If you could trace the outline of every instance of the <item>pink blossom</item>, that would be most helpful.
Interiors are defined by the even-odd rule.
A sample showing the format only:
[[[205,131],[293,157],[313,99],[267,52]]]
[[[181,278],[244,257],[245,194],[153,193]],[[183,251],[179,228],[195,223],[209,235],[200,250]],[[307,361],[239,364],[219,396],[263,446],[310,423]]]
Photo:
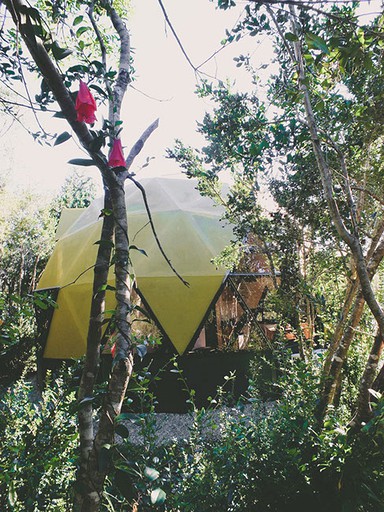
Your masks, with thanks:
[[[80,80],[80,86],[78,94],[76,99],[76,103],[75,107],[77,112],[77,121],[92,124],[96,121],[95,111],[97,110],[96,102],[93,96],[88,87],[84,82]]]
[[[126,167],[126,164],[123,152],[121,141],[120,139],[115,139],[110,153],[109,156],[108,164],[111,168],[120,167]]]

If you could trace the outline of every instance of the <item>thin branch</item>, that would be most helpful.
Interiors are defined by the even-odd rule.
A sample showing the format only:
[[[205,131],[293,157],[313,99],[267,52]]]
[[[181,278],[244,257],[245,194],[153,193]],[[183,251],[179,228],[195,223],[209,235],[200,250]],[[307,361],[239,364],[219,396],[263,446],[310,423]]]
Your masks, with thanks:
[[[384,199],[365,187],[360,186],[356,185],[351,185],[351,189],[354,190],[361,191],[367,194],[377,201],[382,205],[384,205]]]
[[[141,151],[145,143],[155,129],[157,129],[159,125],[159,119],[156,119],[142,134],[130,151],[129,155],[126,159],[126,168],[128,172],[133,162],[136,157]]]
[[[146,192],[144,188],[132,175],[128,175],[127,178],[134,183],[141,192],[151,228],[154,237],[159,250],[172,271],[180,280],[185,286],[189,287],[190,285],[177,271],[172,264],[170,260],[166,254],[158,237],[154,224],[147,197]]]
[[[105,74],[107,71],[107,52],[102,36],[94,18],[93,11],[94,13],[94,0],[90,5],[87,12],[98,41],[100,48],[102,61],[104,74],[104,83],[107,90],[109,98],[112,99],[113,97],[113,92],[111,88],[109,80],[106,78]]]
[[[195,73],[199,70],[198,69],[192,62],[188,55],[171,22],[168,15],[163,3],[162,0],[158,0],[158,2],[163,13],[165,19],[178,44],[178,45],[190,66],[191,66]]]
[[[309,127],[313,148],[321,178],[324,194],[326,198],[331,217],[339,235],[349,247],[356,263],[356,268],[364,298],[377,322],[381,333],[384,333],[384,313],[373,291],[362,248],[361,243],[356,233],[349,232],[345,225],[334,197],[334,193],[332,177],[322,149],[316,121],[312,106],[309,90],[305,82],[306,77],[304,60],[297,25],[294,19],[295,10],[293,5],[289,5],[292,15],[292,31],[296,36],[298,40],[293,43],[296,59],[293,63],[298,72],[300,89],[303,94],[303,100]]]
[[[267,12],[268,12],[272,19],[278,32],[289,55],[292,62],[295,62],[296,59],[294,54],[291,48],[290,47],[288,42],[274,14],[273,11],[269,5],[266,5]]]
[[[82,276],[95,267],[95,263],[87,268],[79,274],[78,275],[73,281],[62,286],[61,287],[60,289],[63,289],[77,283],[76,282],[82,277]]]
[[[57,111],[52,109],[44,108],[43,110],[40,106],[40,108],[36,108],[33,103],[29,104],[26,104],[20,103],[2,98],[0,98],[0,102],[4,104],[6,104],[23,108],[31,109],[35,109],[36,111],[43,112],[56,113]]]
[[[36,111],[33,104],[27,84],[25,78],[23,70],[20,59],[20,55],[18,51],[17,54],[19,69],[20,74],[24,88],[27,95],[28,101],[30,105],[33,112],[34,117],[36,121],[37,125],[40,129],[45,135],[48,135],[45,130],[41,124]],[[19,44],[18,37],[17,38],[17,44]]]
[[[327,2],[320,1],[308,2],[303,2],[300,0],[248,0],[252,3],[266,6],[270,5],[277,6],[277,8],[282,9],[280,5],[296,6],[305,10],[314,12],[325,16],[329,18],[340,22],[342,18],[338,15],[330,12],[325,11],[319,8],[314,6],[314,4],[322,4]],[[331,2],[334,4],[341,4],[345,5],[352,4],[351,0],[344,0],[338,1],[336,0]],[[355,26],[358,24],[350,22]],[[367,0],[368,4],[370,0]]]
[[[173,98],[173,97],[165,99],[156,98],[150,95],[130,84],[129,87],[146,97],[152,100],[159,102],[167,102],[172,100]]]
[[[334,142],[332,138],[325,134],[326,142],[335,150],[339,157],[342,173],[344,180],[344,186],[345,192],[347,196],[347,201],[350,208],[351,218],[352,223],[354,230],[357,235],[358,231],[358,224],[356,216],[356,206],[353,198],[349,176],[345,160],[345,157],[339,146]]]
[[[23,123],[17,114],[14,112],[12,110],[8,105],[7,106],[1,98],[0,101],[0,102],[4,104],[4,111],[5,112],[14,119],[12,120],[18,122],[27,133],[34,138],[35,134],[26,126]],[[48,135],[50,134],[45,134]]]
[[[118,74],[113,91],[113,99],[110,103],[109,119],[115,129],[115,123],[120,120],[120,113],[122,101],[130,81],[130,54],[131,50],[130,45],[130,38],[129,33],[124,23],[113,7],[109,7],[109,12],[110,18],[115,29],[120,39],[120,58]]]

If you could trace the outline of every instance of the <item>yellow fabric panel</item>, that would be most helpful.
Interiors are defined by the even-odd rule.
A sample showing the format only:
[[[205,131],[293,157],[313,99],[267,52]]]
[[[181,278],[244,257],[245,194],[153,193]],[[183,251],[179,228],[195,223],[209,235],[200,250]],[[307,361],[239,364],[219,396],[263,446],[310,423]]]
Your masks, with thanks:
[[[174,275],[158,248],[150,226],[140,191],[132,183],[126,187],[126,197],[130,244],[144,250],[148,257],[135,250],[131,251],[133,269],[138,282],[138,287],[179,353],[184,351],[202,319],[225,274],[225,270],[216,268],[211,262],[231,240],[232,228],[219,222],[224,210],[215,206],[209,198],[201,197],[191,180],[155,178],[142,180],[158,236],[167,255],[178,272],[192,284],[189,292]],[[59,240],[38,284],[38,289],[61,287],[58,298],[59,307],[54,313],[49,335],[45,356],[59,358],[77,357],[84,354],[93,279],[93,268],[96,258],[101,229],[100,211],[103,207],[103,201],[97,198],[67,230],[64,236]],[[113,284],[114,276],[112,268],[109,275],[109,283]]]
[[[60,290],[57,301],[58,307],[54,312],[44,353],[44,358],[65,359],[78,358],[84,356],[86,349],[86,343],[90,312],[91,300],[90,285],[84,284],[77,286],[70,286]],[[113,292],[107,291],[106,296],[106,310],[113,309],[115,301]]]
[[[154,217],[157,235],[167,256],[177,270],[179,274],[189,276],[199,276],[217,274],[224,275],[225,271],[221,269],[216,269],[211,260],[218,255],[225,246],[225,242],[229,242],[231,231],[220,226],[218,218],[206,215],[180,211],[158,212]],[[175,276],[159,250],[145,214],[137,214],[129,217],[129,236],[131,244],[146,251],[147,257],[138,251],[132,249],[131,256],[136,277],[168,277]]]
[[[176,277],[168,278],[138,278],[138,288],[145,298],[159,322],[169,337],[179,354],[183,354],[196,331],[204,318],[208,308],[220,287],[223,281],[223,275],[202,277],[190,276],[184,276],[191,286],[186,288]]]
[[[207,277],[185,276],[186,280],[190,283],[190,287],[186,287],[176,277],[168,278],[142,278],[138,280],[138,286],[142,294],[161,325],[166,332],[179,354],[184,352],[204,317],[209,306],[222,283],[224,276],[211,276]],[[54,313],[45,350],[44,357],[61,359],[78,358],[85,354],[87,333],[91,298],[88,284],[77,286],[70,286],[60,290],[57,302],[59,307]],[[108,291],[106,309],[112,309],[115,303],[113,292]]]
[[[98,246],[94,244],[100,239],[101,226],[101,222],[99,221],[70,235],[64,237],[58,241],[38,284],[37,289],[68,286],[72,284],[77,285],[93,282],[93,266],[95,263]]]
[[[84,208],[64,208],[61,212],[59,221],[56,232],[56,239],[59,239],[63,237],[71,226],[77,221],[84,211]]]

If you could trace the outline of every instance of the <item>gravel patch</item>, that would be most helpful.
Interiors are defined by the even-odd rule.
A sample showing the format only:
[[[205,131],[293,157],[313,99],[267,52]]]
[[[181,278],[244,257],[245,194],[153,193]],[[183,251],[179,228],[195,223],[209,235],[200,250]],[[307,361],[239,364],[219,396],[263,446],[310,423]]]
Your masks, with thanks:
[[[157,445],[162,445],[183,440],[189,440],[196,420],[200,421],[201,429],[201,438],[208,440],[219,440],[223,431],[225,421],[229,420],[234,421],[250,421],[255,420],[273,405],[270,403],[265,403],[262,408],[259,407],[255,408],[252,404],[248,404],[242,407],[223,407],[213,410],[206,410],[202,413],[197,413],[201,417],[197,420],[196,413],[179,414],[173,413],[133,414],[130,418],[121,422],[128,428],[130,441],[135,444],[144,444],[144,439],[143,432],[148,424],[150,431],[155,433],[155,441]],[[117,436],[117,442],[122,440]]]

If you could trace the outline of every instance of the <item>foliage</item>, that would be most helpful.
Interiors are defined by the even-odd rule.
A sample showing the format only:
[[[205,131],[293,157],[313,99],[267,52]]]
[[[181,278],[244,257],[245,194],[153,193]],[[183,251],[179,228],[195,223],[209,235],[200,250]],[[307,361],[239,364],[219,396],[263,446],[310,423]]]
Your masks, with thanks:
[[[36,194],[25,192],[17,198],[11,193],[6,190],[1,193],[2,197],[0,228],[0,290],[10,295],[15,293],[22,297],[34,290],[39,275],[44,267],[52,249],[54,240],[54,223],[47,204]]]
[[[40,398],[32,382],[22,379],[12,386],[1,390],[0,441],[0,506],[3,511],[27,512],[44,511],[67,511],[75,474],[75,452],[78,437],[73,407],[75,398],[70,376],[65,379],[57,377],[47,382],[47,387]]]
[[[95,197],[96,191],[96,187],[91,178],[76,170],[71,175],[67,177],[59,193],[53,201],[51,206],[53,215],[58,218],[63,208],[87,208],[91,202]]]
[[[34,355],[36,330],[35,313],[33,306],[33,300],[24,298],[14,295],[6,298],[4,294],[0,294],[0,310],[1,314],[0,323],[0,358],[3,369],[0,381],[1,384],[14,381],[26,370],[27,361]]]
[[[47,204],[40,196],[26,191],[16,199],[12,193],[5,188],[1,193],[2,199],[0,226],[0,309],[0,356],[3,367],[2,378],[3,383],[20,376],[27,362],[35,353],[37,330],[35,319],[35,299],[32,294],[36,286],[38,277],[44,267],[52,249],[54,240],[54,223]]]
[[[105,510],[123,511],[135,505],[139,512],[155,510],[197,512],[269,510],[279,512],[305,509],[339,511],[379,512],[384,497],[381,482],[384,475],[384,467],[381,455],[383,447],[383,406],[378,404],[375,417],[363,430],[360,435],[351,439],[342,426],[348,414],[334,411],[320,431],[313,419],[313,411],[316,405],[321,365],[316,357],[308,363],[292,359],[286,352],[277,352],[275,356],[280,364],[278,378],[275,382],[279,397],[275,402],[261,402],[257,391],[247,404],[239,404],[231,411],[224,408],[220,414],[221,400],[214,417],[210,410],[193,410],[193,423],[188,439],[169,440],[160,442],[156,435],[156,418],[152,412],[145,414],[124,413],[116,419],[121,440],[113,447],[108,448],[110,461],[114,467],[105,497]],[[130,439],[129,425],[133,423],[140,425],[141,441]],[[150,498],[161,495],[161,499],[156,503]],[[143,376],[144,388],[147,377]]]

